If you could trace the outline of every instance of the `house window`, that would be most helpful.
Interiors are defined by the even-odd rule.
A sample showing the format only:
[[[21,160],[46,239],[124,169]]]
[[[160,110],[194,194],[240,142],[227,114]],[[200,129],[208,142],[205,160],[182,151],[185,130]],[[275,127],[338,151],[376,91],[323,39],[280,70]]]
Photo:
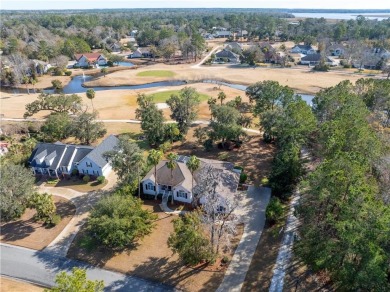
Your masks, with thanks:
[[[148,190],[154,190],[154,185],[152,183],[148,183],[145,185],[145,189]]]
[[[187,193],[181,190],[180,189],[177,193],[177,197],[179,198],[183,198],[187,199]]]
[[[86,166],[88,167],[92,167],[92,163],[91,162],[87,163],[89,162],[86,162]]]

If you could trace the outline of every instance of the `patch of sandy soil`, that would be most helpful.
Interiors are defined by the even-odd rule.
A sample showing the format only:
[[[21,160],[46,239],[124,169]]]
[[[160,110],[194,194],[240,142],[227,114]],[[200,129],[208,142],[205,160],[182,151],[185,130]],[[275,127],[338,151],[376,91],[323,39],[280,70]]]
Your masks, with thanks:
[[[30,283],[24,282],[6,277],[0,277],[0,291],[3,292],[40,292],[44,291],[44,288]]]
[[[146,209],[154,211],[158,216],[157,225],[153,232],[147,236],[133,248],[118,252],[113,251],[112,249],[98,248],[91,253],[79,247],[79,243],[85,229],[78,234],[71,247],[68,253],[68,257],[79,259],[109,269],[130,274],[175,286],[186,291],[215,291],[221,282],[223,278],[226,266],[221,265],[220,260],[213,266],[208,266],[202,265],[195,267],[187,267],[181,262],[176,254],[173,254],[167,244],[168,237],[173,231],[173,227],[172,220],[177,217],[162,213],[159,205],[160,201],[146,200],[144,206]],[[243,228],[241,226],[238,231],[239,235],[234,239],[233,248],[235,249],[241,237]],[[233,254],[233,250],[228,256],[231,258]]]
[[[61,217],[61,222],[54,227],[48,228],[41,223],[34,220],[33,217],[35,215],[36,211],[32,209],[27,209],[20,219],[9,222],[2,222],[0,226],[0,241],[6,243],[25,247],[37,250],[43,250],[49,243],[53,241],[69,222],[75,213],[75,206],[68,200],[57,196],[53,196],[54,201],[57,208],[57,212]]]

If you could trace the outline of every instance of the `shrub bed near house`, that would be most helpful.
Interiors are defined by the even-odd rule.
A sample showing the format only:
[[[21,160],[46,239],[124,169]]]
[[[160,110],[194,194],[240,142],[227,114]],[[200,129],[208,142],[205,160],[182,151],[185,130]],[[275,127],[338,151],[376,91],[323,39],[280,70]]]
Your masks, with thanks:
[[[83,178],[83,181],[86,183],[88,183],[90,180],[91,179],[89,175],[85,175]]]
[[[103,184],[105,181],[105,176],[99,176],[97,177],[97,181],[99,184]]]
[[[264,186],[268,186],[269,184],[269,179],[267,177],[263,177],[261,180],[261,184]]]
[[[242,172],[241,171],[240,177],[240,181],[239,179],[240,184],[242,184],[246,182],[247,178],[248,177],[246,173]]]
[[[58,183],[59,181],[59,179],[50,178],[47,180],[47,184],[52,185],[54,185]]]

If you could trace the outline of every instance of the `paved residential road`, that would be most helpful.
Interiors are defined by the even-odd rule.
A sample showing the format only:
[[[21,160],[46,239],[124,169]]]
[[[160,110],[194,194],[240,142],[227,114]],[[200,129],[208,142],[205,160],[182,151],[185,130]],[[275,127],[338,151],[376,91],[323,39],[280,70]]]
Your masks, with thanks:
[[[154,291],[158,292],[163,291],[176,291],[173,287],[131,276],[94,267],[78,261],[65,258],[48,253],[1,243],[0,246],[1,274],[9,277],[16,278],[48,287],[53,286],[56,273],[63,271],[69,271],[74,267],[79,267],[87,269],[87,277],[92,280],[103,280],[105,285],[105,291],[135,291],[139,292]]]

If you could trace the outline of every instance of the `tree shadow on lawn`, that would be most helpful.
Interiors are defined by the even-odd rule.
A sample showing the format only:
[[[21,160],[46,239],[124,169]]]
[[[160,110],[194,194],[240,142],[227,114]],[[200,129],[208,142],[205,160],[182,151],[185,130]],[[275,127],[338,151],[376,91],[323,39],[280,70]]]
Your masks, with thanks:
[[[33,227],[33,225],[36,225],[36,221],[32,218],[28,220],[22,220],[14,221],[7,223],[1,226],[1,229],[2,241],[9,242],[11,242],[23,239],[29,236],[35,231],[36,227]]]
[[[73,202],[71,201],[66,200],[66,201],[61,200],[61,201],[56,202],[56,210],[57,214],[61,216],[61,218],[62,218],[75,215],[76,209],[76,208]]]
[[[199,291],[212,291],[211,286],[215,291],[223,277],[223,273],[207,270],[208,264],[206,263],[193,267],[187,267],[181,260],[172,261],[167,257],[162,258],[152,257],[147,262],[139,265],[131,273],[131,274],[149,279],[153,281],[158,281],[162,283],[185,289],[184,285],[187,284],[187,279],[202,272],[207,272],[212,274],[211,278],[206,282],[206,286]],[[188,285],[191,285],[191,282],[196,282],[196,277],[192,280],[188,281]],[[219,279],[216,286],[216,279]]]

